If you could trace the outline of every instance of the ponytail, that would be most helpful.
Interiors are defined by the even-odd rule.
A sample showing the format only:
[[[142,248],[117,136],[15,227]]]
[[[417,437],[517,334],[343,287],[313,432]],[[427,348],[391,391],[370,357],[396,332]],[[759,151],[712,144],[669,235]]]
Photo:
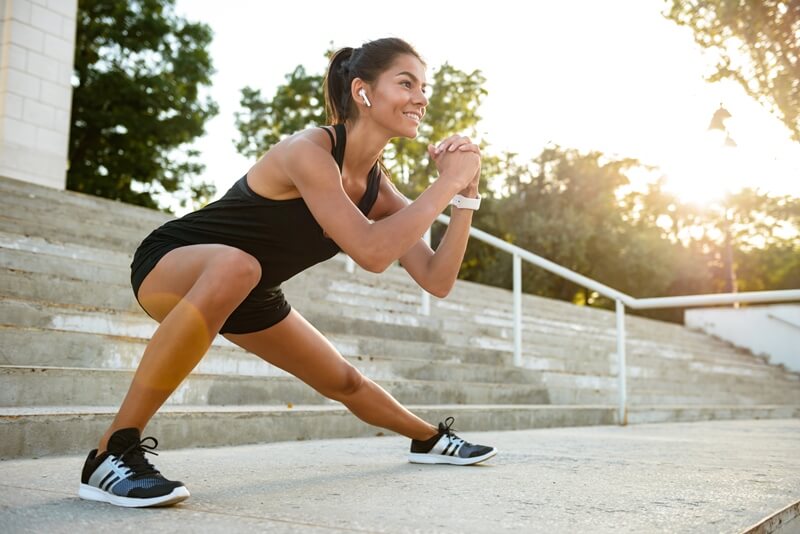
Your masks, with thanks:
[[[349,75],[350,74],[349,61],[354,51],[353,47],[346,47],[335,52],[330,61],[323,85],[327,119],[329,124],[336,124],[343,123],[347,117],[350,97],[350,84],[352,80]]]

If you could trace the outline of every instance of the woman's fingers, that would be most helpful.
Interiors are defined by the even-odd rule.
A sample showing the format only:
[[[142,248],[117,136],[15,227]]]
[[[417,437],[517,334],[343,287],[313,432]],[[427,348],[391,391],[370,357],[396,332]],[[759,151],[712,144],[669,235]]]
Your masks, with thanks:
[[[456,150],[460,146],[471,142],[469,138],[465,136],[454,135],[449,137],[443,141],[437,146],[436,151],[437,153],[441,153],[447,151],[451,152]]]
[[[473,143],[466,143],[459,146],[457,150],[464,151],[470,151],[475,153],[479,155],[481,154],[480,147],[477,145]]]

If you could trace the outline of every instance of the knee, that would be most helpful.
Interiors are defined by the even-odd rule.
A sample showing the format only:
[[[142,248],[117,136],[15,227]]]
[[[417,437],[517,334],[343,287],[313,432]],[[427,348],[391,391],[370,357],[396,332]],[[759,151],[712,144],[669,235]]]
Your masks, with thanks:
[[[338,375],[334,384],[332,384],[329,391],[325,393],[327,397],[337,400],[344,399],[356,393],[364,386],[366,379],[356,368],[349,364],[346,364]]]
[[[262,273],[261,267],[258,261],[251,255],[238,249],[231,248],[218,256],[213,265],[216,280],[223,282],[229,288],[239,293],[247,294],[259,283]]]

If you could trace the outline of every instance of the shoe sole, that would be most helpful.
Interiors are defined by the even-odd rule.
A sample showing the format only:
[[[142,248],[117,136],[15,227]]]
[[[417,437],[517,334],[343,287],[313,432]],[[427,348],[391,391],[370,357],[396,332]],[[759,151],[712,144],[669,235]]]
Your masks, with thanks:
[[[491,458],[497,454],[497,449],[491,449],[493,450],[481,456],[469,458],[463,458],[447,456],[439,454],[435,455],[424,453],[410,453],[408,456],[408,461],[412,463],[425,464],[438,464],[461,465],[473,465],[482,462]]]
[[[115,495],[104,491],[98,488],[85,484],[80,484],[79,497],[86,500],[109,503],[117,506],[138,508],[145,507],[170,506],[187,499],[190,495],[189,491],[183,486],[174,488],[172,492],[166,495],[149,498],[132,498]]]

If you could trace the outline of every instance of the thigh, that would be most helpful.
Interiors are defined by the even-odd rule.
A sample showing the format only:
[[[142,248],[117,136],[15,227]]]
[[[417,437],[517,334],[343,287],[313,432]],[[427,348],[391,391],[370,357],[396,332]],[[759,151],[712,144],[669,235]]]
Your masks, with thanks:
[[[343,391],[351,391],[357,388],[362,376],[336,349],[320,332],[296,311],[292,309],[288,316],[277,324],[267,329],[247,334],[224,334],[227,339],[268,362],[294,375],[324,395],[331,396]]]
[[[163,256],[141,283],[137,296],[139,303],[151,317],[161,322],[182,298],[195,286],[202,275],[223,262],[242,261],[254,263],[253,268],[260,270],[257,260],[243,251],[226,245],[216,244],[200,244],[198,245],[189,245],[174,249]]]

